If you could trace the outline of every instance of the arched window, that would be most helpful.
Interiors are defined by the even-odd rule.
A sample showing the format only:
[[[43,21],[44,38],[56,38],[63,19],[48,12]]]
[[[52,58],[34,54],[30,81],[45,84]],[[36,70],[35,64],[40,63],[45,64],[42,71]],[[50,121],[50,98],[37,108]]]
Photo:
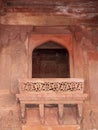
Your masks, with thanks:
[[[55,42],[51,41],[47,41],[49,42],[44,43],[36,48],[34,50],[32,53],[32,78],[69,78],[70,76],[70,72],[69,59],[69,55],[68,50],[59,44]]]

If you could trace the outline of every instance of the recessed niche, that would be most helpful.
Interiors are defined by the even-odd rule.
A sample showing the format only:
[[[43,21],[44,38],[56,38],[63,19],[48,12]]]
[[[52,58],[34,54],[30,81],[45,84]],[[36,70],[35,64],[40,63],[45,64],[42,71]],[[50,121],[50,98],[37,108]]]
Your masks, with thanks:
[[[59,44],[52,41],[47,41],[49,42],[44,43],[36,48],[34,50],[32,53],[32,78],[69,78],[70,76],[69,58],[69,54],[66,48],[65,48]]]

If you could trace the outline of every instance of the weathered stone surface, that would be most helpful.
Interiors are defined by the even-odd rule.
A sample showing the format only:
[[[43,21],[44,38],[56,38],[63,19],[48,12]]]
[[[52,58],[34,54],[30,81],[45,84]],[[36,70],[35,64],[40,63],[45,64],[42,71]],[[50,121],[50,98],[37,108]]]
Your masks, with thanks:
[[[44,26],[63,25],[74,25],[78,23],[79,24],[89,25],[89,24],[98,26],[98,10],[97,5],[98,7],[98,3],[96,0],[86,1],[74,0],[75,2],[70,1],[66,0],[58,1],[60,0],[54,1],[44,1],[40,0],[36,1],[27,1],[5,0],[1,5],[1,12],[0,10],[1,17],[1,21],[0,23],[6,25],[4,24],[23,25],[31,25],[40,26]],[[13,15],[13,11],[14,13],[16,15]],[[22,11],[22,15],[21,13]],[[39,24],[38,22],[39,20]]]
[[[25,25],[40,26],[58,26],[63,25],[61,26],[68,25],[73,25],[77,24],[77,20],[70,17],[61,16],[45,15],[37,15],[39,16],[35,15],[32,15],[32,13],[13,13],[15,14],[11,13],[7,13],[5,16],[1,16],[1,18],[0,23],[4,25]]]
[[[80,123],[81,130],[98,130],[98,91],[98,78],[97,80],[98,74],[98,7],[98,0],[73,0],[57,0],[55,3],[55,0],[40,0],[36,1],[28,0],[20,0],[22,1],[14,0],[1,0],[0,3],[0,130],[21,130],[21,125],[19,118],[19,109],[17,109],[16,104],[15,95],[18,91],[18,79],[30,77],[31,79],[32,63],[32,53],[35,48],[44,43],[51,40],[58,43],[63,46],[69,51],[70,59],[70,77],[79,78],[83,78],[85,81],[85,92],[87,92],[89,96],[83,107],[83,118]],[[23,130],[37,129],[48,130],[60,129],[73,130],[72,124],[76,124],[76,111],[74,111],[72,107],[67,109],[65,106],[64,112],[64,116],[63,120],[64,124],[64,127],[59,126],[55,127],[51,127],[51,125],[58,125],[57,118],[58,120],[57,112],[57,108],[51,108],[45,107],[45,121],[46,125],[50,125],[49,127],[37,126],[40,125],[39,116],[38,110],[36,108],[32,109],[30,106],[27,110],[27,124],[22,127]],[[7,92],[10,92],[14,94],[13,96]],[[71,126],[66,126],[67,123]],[[34,123],[35,127],[31,125]],[[24,25],[26,26],[19,26]],[[7,91],[6,93],[5,88]]]
[[[79,128],[79,126],[75,125],[77,126],[73,125],[67,125],[65,126],[30,126],[32,127],[28,126],[23,126],[22,129],[25,130],[78,130]]]
[[[98,102],[98,97],[97,99],[98,91],[98,86],[97,88],[98,84],[97,78],[98,76],[98,72],[96,71],[98,68],[98,52],[92,52],[88,54],[89,62],[89,78],[90,82],[89,80],[90,86],[89,84],[90,88],[90,92],[91,104],[96,104],[97,106]]]
[[[10,95],[9,91],[7,90],[0,90],[0,130],[21,130],[21,126],[18,115],[18,111],[17,106],[15,102],[15,97],[14,95]]]

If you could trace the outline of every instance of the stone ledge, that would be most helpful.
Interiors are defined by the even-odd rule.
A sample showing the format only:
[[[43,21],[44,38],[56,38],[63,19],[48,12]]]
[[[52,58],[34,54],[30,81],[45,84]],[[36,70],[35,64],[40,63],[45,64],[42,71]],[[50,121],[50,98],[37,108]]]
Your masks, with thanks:
[[[79,130],[80,128],[80,126],[78,125],[70,125],[58,126],[60,125],[54,126],[41,126],[43,125],[35,126],[31,126],[23,125],[22,128],[22,130]]]

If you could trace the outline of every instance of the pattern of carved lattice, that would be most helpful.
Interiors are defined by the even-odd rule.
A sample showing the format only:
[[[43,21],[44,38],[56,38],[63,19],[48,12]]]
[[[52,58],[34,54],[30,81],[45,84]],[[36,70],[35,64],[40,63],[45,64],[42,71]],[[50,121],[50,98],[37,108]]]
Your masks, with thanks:
[[[82,91],[83,90],[83,86],[84,86],[83,82],[73,82],[75,81],[71,82],[33,82],[29,81],[31,82],[22,82],[22,84],[20,86],[21,91],[32,92],[43,92],[41,91],[49,92],[47,91],[61,92],[68,91],[66,92],[78,91]]]

